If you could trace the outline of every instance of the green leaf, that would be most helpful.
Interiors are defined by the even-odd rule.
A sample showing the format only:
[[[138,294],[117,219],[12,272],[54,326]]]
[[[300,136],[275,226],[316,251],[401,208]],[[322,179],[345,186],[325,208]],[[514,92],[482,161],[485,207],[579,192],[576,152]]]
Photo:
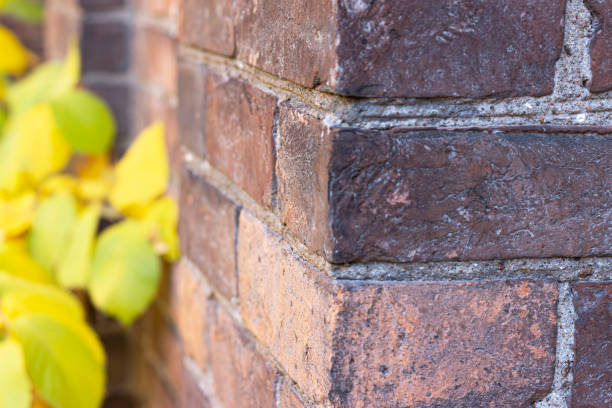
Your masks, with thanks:
[[[55,270],[61,260],[64,256],[68,248],[69,240],[73,230],[77,218],[75,198],[69,194],[60,194],[51,197],[41,203],[36,213],[29,239],[29,251],[33,258],[44,268],[51,271]]]
[[[152,300],[156,293],[160,276],[160,262],[145,234],[142,227],[137,222],[128,220],[115,225],[104,232],[99,239],[92,261],[89,289],[93,302],[98,308],[115,317],[124,325],[128,325],[146,309]]]
[[[33,0],[8,0],[5,5],[2,11],[3,13],[29,23],[41,23],[44,13],[43,5],[41,1]]]
[[[69,408],[96,408],[101,405],[105,384],[104,363],[97,357],[96,352],[92,347],[89,339],[96,337],[84,323],[78,331],[43,314],[24,314],[11,322],[10,330],[23,346],[26,359],[26,366],[37,393],[54,407]],[[83,332],[89,332],[90,338],[84,337]]]
[[[61,286],[71,288],[85,288],[89,278],[89,270],[97,228],[100,216],[101,209],[100,205],[94,204],[87,208],[79,217],[77,221],[66,253],[59,267],[57,275],[57,279]]]
[[[23,350],[20,344],[14,340],[9,339],[0,342],[0,408],[30,408],[32,401],[31,385],[26,370],[24,355]]]
[[[79,153],[94,154],[106,153],[112,144],[115,132],[115,123],[111,112],[104,101],[89,91],[76,88],[53,99],[51,105],[56,123],[61,133],[72,147]]]

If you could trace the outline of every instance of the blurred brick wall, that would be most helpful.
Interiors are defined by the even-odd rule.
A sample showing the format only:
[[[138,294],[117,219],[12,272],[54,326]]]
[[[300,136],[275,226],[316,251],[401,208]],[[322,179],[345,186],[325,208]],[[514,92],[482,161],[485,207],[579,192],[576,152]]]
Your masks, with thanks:
[[[107,90],[107,98],[124,119],[126,134],[132,135],[154,119],[166,121],[173,171],[172,192],[180,199],[183,259],[171,269],[159,300],[127,337],[129,386],[142,405],[154,407],[538,407],[610,407],[612,403],[611,308],[612,294],[612,107],[611,2],[567,0],[471,1],[329,1],[253,0],[51,1],[47,15],[46,42],[49,55],[61,53],[70,32],[80,31],[85,60],[85,84]]]

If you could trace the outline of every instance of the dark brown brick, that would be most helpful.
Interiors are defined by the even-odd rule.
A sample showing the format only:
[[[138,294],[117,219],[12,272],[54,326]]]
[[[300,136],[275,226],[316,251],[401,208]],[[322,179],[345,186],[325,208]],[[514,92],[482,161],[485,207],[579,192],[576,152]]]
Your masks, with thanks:
[[[81,45],[83,72],[121,73],[126,72],[129,67],[130,56],[129,45],[129,33],[130,29],[126,23],[118,21],[112,22],[96,22],[86,19],[83,23]]]
[[[543,134],[511,132],[390,131],[386,132],[341,130],[334,133],[333,150],[330,168],[330,213],[334,244],[329,254],[333,261],[374,260],[423,261],[453,259],[485,259],[552,256],[580,256],[609,254],[612,247],[609,221],[612,208],[612,158],[608,153],[612,148],[612,139],[606,136],[575,134]]]
[[[184,168],[181,175],[180,216],[179,231],[183,254],[195,263],[205,276],[212,286],[229,299],[237,295],[236,262],[235,257],[237,210],[236,204],[230,200],[200,176]]]
[[[556,313],[557,289],[554,283],[538,281],[521,280],[516,281],[388,283],[384,284],[348,283],[339,295],[346,300],[339,315],[334,337],[331,399],[339,406],[366,407],[412,406],[416,408],[469,407],[525,407],[547,394],[553,381],[556,338]]]
[[[206,126],[205,131],[206,149],[210,163],[219,169],[228,177],[233,180],[258,202],[265,206],[271,206],[273,197],[275,157],[273,131],[276,106],[276,97],[266,93],[239,79],[227,77],[209,72],[206,83],[206,109],[205,118]]]
[[[586,0],[586,5],[597,18],[599,23],[596,27],[596,31],[591,42],[591,47],[590,51],[591,59],[592,81],[590,87],[591,92],[601,92],[612,89],[612,1],[608,0]]]
[[[577,283],[573,285],[575,310],[578,317],[575,324],[575,358],[573,371],[572,408],[602,408],[612,406],[612,283],[592,282],[594,283]]]
[[[215,393],[226,408],[275,408],[275,396],[274,398],[276,372],[271,366],[258,352],[246,333],[233,321],[229,314],[216,304],[212,309],[213,313],[211,320],[211,365],[214,383]]]
[[[179,103],[178,116],[178,121],[180,132],[180,143],[189,149],[198,156],[205,157],[205,145],[204,136],[206,124],[204,120],[204,103],[205,99],[203,69],[201,64],[184,59],[179,61],[178,72],[178,99]]]
[[[279,140],[277,164],[278,200],[281,216],[281,221],[288,226],[289,230],[302,238],[306,245],[320,250],[326,246],[325,240],[327,235],[328,215],[328,165],[331,148],[329,140],[328,129],[317,119],[296,110],[288,103],[282,103],[279,109],[278,134]]]
[[[234,15],[233,0],[182,0],[179,12],[179,37],[181,42],[198,47],[208,49],[223,55],[230,56],[234,54],[234,32],[233,17]]]
[[[333,26],[333,17],[332,2],[325,0],[308,1],[266,0],[236,0],[236,38],[238,58],[266,71],[308,87],[316,86],[327,81],[333,64],[333,47],[336,32]]]
[[[126,0],[80,0],[80,4],[82,8],[87,11],[106,11],[119,9],[123,8],[126,4]]]

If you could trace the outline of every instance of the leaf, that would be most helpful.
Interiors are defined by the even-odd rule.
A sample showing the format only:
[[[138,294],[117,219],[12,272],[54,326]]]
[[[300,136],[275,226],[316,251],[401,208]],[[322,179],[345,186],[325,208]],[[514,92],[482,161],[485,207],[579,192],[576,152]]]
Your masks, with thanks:
[[[107,152],[113,141],[115,130],[115,123],[111,112],[105,102],[95,95],[88,91],[80,89],[74,89],[55,98],[51,101],[51,105],[56,123],[61,133],[75,151],[88,154],[97,154]]]
[[[98,308],[115,317],[124,325],[128,325],[147,308],[156,293],[160,276],[160,262],[140,225],[136,221],[127,220],[108,228],[101,236],[95,250],[92,262],[89,289],[93,302]]]
[[[16,237],[22,234],[30,228],[35,211],[36,201],[35,193],[28,192],[11,199],[7,200],[0,198],[0,237],[4,236],[6,238]]]
[[[77,180],[73,177],[69,175],[65,174],[55,174],[45,179],[40,185],[38,189],[39,194],[44,197],[57,194],[64,193],[74,193],[77,188]]]
[[[33,72],[23,79],[12,84],[7,90],[7,100],[13,114],[17,115],[29,109],[36,104],[40,102],[46,102],[66,92],[75,87],[79,80],[80,76],[80,53],[77,40],[72,40],[70,44],[67,57],[64,62],[51,61],[43,64],[36,68]]]
[[[43,17],[43,6],[42,2],[35,0],[7,0],[3,9],[3,13],[23,21],[30,23],[40,23]]]
[[[35,106],[26,113],[17,117],[14,122],[9,124],[4,138],[0,140],[0,190],[9,191],[17,191],[28,183],[37,184],[47,176],[64,168],[69,160],[71,152],[69,146],[60,134],[56,126],[49,105],[40,104]]]
[[[175,200],[169,197],[162,197],[151,205],[147,210],[141,221],[145,228],[147,234],[154,244],[154,247],[157,253],[164,255],[167,260],[172,262],[180,257],[177,227],[178,229],[178,208]]]
[[[164,127],[162,123],[156,123],[143,131],[117,165],[115,183],[110,194],[110,201],[118,209],[125,212],[129,212],[130,208],[147,205],[166,190],[169,174],[168,161],[164,136]]]
[[[59,194],[51,197],[42,202],[37,211],[29,238],[29,250],[33,258],[43,267],[48,270],[53,271],[67,251],[70,237],[77,218],[76,209],[76,204],[73,196],[68,194]]]
[[[97,356],[88,339],[83,336],[83,332],[88,332],[92,339],[96,337],[86,325],[82,325],[80,332],[43,314],[24,314],[11,322],[10,328],[15,337],[22,343],[26,359],[26,366],[37,393],[53,406],[64,408],[96,408],[101,405],[105,384],[104,364]]]
[[[2,58],[0,58],[0,73],[20,74],[27,68],[27,51],[21,44],[15,35],[8,29],[0,25],[0,50],[2,50]]]
[[[30,257],[25,248],[17,241],[10,240],[0,244],[0,270],[14,276],[33,282],[46,284],[53,283],[53,278],[51,274]]]
[[[89,278],[89,270],[101,209],[100,205],[95,204],[88,207],[79,217],[74,228],[67,251],[59,267],[57,274],[57,279],[60,285],[69,288],[85,288]]]
[[[26,370],[24,354],[21,345],[15,340],[9,339],[0,342],[0,408],[30,408],[32,401],[31,385]]]

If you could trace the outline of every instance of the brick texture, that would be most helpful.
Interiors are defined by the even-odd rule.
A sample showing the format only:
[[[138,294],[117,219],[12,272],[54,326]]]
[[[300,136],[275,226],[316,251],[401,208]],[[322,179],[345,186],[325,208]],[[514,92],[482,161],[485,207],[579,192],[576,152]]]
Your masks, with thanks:
[[[612,406],[612,283],[578,283],[573,285],[575,310],[578,317],[576,322],[575,349],[575,359],[573,371],[574,380],[572,390],[572,408],[602,408]]]
[[[292,385],[286,380],[283,380],[279,385],[279,394],[278,401],[279,401],[278,408],[307,408],[302,399],[298,394]]]
[[[206,81],[205,136],[208,158],[211,163],[240,186],[259,203],[265,206],[271,206],[273,197],[275,157],[273,131],[276,106],[276,98],[243,81],[208,72]]]
[[[177,47],[176,40],[159,28],[144,24],[136,29],[134,51],[135,49],[134,62],[136,74],[144,84],[155,87],[168,95],[177,95]]]
[[[226,298],[230,299],[237,294],[236,264],[235,258],[236,236],[236,227],[238,212],[238,207],[222,193],[208,183],[205,179],[191,171],[184,169],[182,173],[180,203],[181,210],[179,230],[182,247],[182,253],[196,264],[212,285],[218,289]]]
[[[204,135],[205,131],[204,110],[205,101],[203,68],[201,64],[184,59],[179,62],[178,71],[178,102],[179,106],[178,115],[178,121],[180,132],[180,138],[181,144],[188,148],[191,152],[201,157],[206,157]]]
[[[233,18],[234,14],[233,4],[234,0],[182,0],[179,18],[179,38],[183,43],[211,50],[217,53],[230,56],[234,54],[235,42]]]
[[[592,81],[590,87],[591,92],[600,92],[612,89],[612,1],[608,0],[587,0],[585,3],[598,19],[600,24],[596,26],[596,31],[592,40],[590,52],[591,59]]]

